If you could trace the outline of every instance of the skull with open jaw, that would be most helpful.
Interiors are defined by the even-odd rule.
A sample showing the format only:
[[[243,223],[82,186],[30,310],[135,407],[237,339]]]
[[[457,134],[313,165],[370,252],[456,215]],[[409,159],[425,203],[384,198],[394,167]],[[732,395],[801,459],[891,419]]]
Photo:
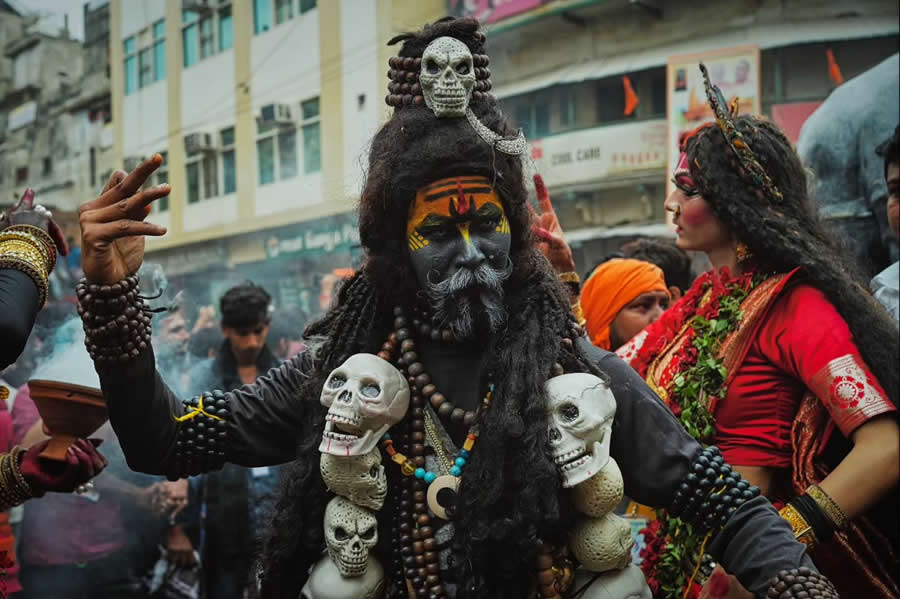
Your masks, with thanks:
[[[320,452],[338,456],[356,456],[370,453],[390,427],[402,419],[408,408],[410,393],[407,381],[393,365],[377,356],[369,354],[354,354],[331,373],[324,384],[320,400],[328,409],[322,440],[319,448]]]
[[[563,486],[567,488],[573,487],[598,473],[608,463],[612,424],[616,408],[615,398],[606,382],[596,376],[584,373],[573,373],[551,378],[546,384],[550,447],[556,464],[563,478]]]

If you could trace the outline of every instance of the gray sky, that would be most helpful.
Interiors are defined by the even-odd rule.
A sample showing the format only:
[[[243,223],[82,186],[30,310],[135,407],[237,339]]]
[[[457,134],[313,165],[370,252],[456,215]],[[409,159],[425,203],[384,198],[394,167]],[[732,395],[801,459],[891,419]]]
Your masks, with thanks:
[[[41,25],[41,30],[50,33],[56,34],[62,28],[65,21],[64,17],[68,14],[68,24],[71,37],[82,41],[84,36],[83,6],[89,0],[17,0],[16,4],[31,12],[36,12],[42,16]]]

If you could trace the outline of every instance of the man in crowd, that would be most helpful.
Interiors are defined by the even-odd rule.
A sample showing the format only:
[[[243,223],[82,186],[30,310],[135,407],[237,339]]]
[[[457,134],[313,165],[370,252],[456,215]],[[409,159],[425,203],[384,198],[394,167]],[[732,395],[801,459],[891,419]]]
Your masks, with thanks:
[[[662,270],[671,298],[672,302],[677,301],[690,287],[693,281],[693,276],[691,270],[691,259],[689,255],[670,241],[651,238],[640,238],[624,244],[621,248],[624,257],[642,261],[654,264]]]
[[[884,172],[887,185],[887,201],[886,205],[887,219],[894,236],[900,236],[900,125],[895,129],[892,137],[878,147],[877,152],[884,160]],[[894,318],[900,320],[900,262],[895,262],[881,272],[872,280],[871,287],[876,299],[884,305]]]
[[[614,352],[647,326],[658,319],[670,304],[671,296],[662,271],[658,266],[641,260],[621,258],[613,258],[598,265],[583,285],[580,300],[586,323],[587,333],[594,345]]]
[[[813,197],[821,216],[839,236],[868,276],[872,276],[897,259],[897,242],[885,219],[886,192],[882,160],[874,151],[873,140],[879,140],[898,123],[898,104],[900,100],[900,54],[895,54],[878,65],[839,86],[803,125],[797,144],[797,151],[806,166],[812,169],[815,186]]]
[[[255,577],[252,573],[257,541],[257,532],[265,529],[264,519],[273,499],[278,480],[277,468],[246,468],[229,464],[220,471],[206,475],[199,486],[206,509],[203,562],[208,596],[218,599],[237,599],[243,597],[245,589],[255,593]],[[191,371],[189,392],[196,393],[212,388],[228,391],[252,382],[280,362],[266,344],[271,318],[271,297],[263,288],[248,281],[229,289],[220,299],[221,329],[225,338],[214,359],[200,363]]]

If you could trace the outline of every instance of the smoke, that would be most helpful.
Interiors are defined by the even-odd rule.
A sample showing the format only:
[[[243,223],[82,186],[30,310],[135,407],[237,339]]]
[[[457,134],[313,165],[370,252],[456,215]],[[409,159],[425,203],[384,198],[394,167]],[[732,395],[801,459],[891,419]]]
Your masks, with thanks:
[[[51,343],[53,348],[50,354],[41,360],[31,377],[33,379],[51,380],[100,389],[100,382],[92,361],[84,345],[85,336],[80,318],[76,316],[66,321],[57,327]]]

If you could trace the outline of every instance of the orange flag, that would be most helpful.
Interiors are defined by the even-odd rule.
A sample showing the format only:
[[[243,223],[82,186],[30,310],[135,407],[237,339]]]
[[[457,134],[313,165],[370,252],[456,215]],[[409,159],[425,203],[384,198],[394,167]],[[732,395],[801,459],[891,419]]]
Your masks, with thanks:
[[[623,82],[625,97],[625,102],[624,115],[629,116],[634,112],[640,101],[638,96],[634,90],[631,82],[628,76],[623,76]]]
[[[839,66],[831,49],[827,49],[826,53],[828,64],[829,76],[832,81],[838,86],[842,84],[844,80]]]

